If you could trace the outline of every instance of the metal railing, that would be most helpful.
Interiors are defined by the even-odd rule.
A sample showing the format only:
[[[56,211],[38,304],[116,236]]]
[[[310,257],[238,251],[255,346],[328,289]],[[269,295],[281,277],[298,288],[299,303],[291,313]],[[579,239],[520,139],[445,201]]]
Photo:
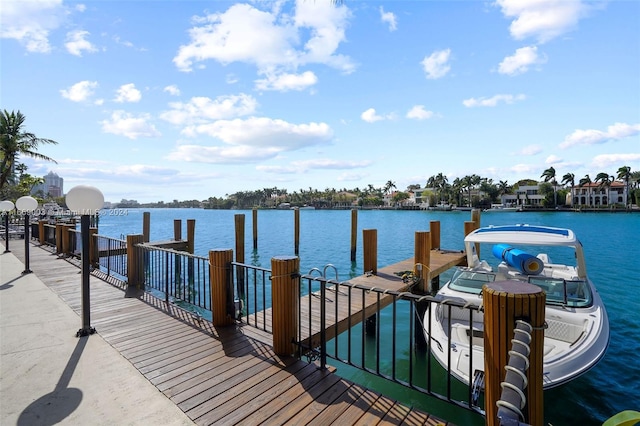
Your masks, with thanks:
[[[232,262],[232,288],[229,294],[233,294],[235,311],[233,316],[237,320],[270,333],[272,332],[271,324],[268,320],[267,311],[271,306],[271,294],[270,287],[271,271],[265,268],[241,263]]]
[[[160,293],[166,302],[171,302],[183,305],[190,305],[197,308],[196,312],[203,314],[202,310],[211,312],[209,262],[208,258],[166,248],[162,248],[144,244],[140,244],[135,247],[142,250],[145,288],[153,293]]]
[[[421,296],[406,292],[389,291],[346,282],[339,282],[312,275],[302,275],[302,285],[311,296],[305,300],[309,305],[306,316],[300,315],[300,332],[298,341],[301,346],[301,352],[325,365],[327,358],[331,359],[474,412],[482,414],[484,403],[471,383],[466,386],[452,376],[450,356],[446,367],[440,365],[431,355],[432,345],[441,345],[431,338],[431,315],[422,315],[438,306],[447,310],[449,319],[453,309],[463,310],[464,314],[468,313],[469,335],[473,335],[472,325],[474,316],[480,308],[449,300],[445,303],[431,296]],[[469,377],[473,377],[473,339],[470,339],[469,358]],[[447,346],[451,347],[451,321],[449,320]],[[319,336],[319,341],[310,340],[308,336]],[[345,317],[340,322],[335,320],[345,313]],[[367,310],[357,308],[367,305]]]
[[[114,277],[122,281],[126,281],[127,277],[127,247],[126,240],[114,238],[98,234],[93,235],[95,250],[97,251],[98,267],[103,272],[109,277]]]

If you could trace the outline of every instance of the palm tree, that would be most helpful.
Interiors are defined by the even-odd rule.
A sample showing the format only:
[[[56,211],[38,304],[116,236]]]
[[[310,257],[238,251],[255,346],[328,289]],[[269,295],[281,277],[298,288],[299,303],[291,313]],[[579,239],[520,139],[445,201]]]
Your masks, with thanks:
[[[623,166],[618,169],[617,174],[617,178],[624,181],[625,183],[625,192],[626,194],[625,205],[628,209],[629,207],[629,201],[630,197],[629,192],[629,182],[632,176],[631,169],[629,166]]]
[[[395,182],[388,180],[383,189],[384,193],[386,194],[390,193],[391,188],[395,189],[397,188]]]
[[[587,204],[590,208],[592,204],[591,195],[591,186],[592,181],[588,174],[586,175],[581,180],[580,178],[579,185],[580,187],[587,186],[588,190],[587,197]]]
[[[16,165],[16,159],[19,155],[23,155],[43,160],[55,162],[52,158],[37,152],[37,149],[40,144],[57,144],[57,142],[50,139],[37,138],[35,134],[24,131],[24,124],[26,117],[19,111],[10,113],[4,109],[0,114],[0,191],[9,182],[13,182]]]
[[[609,192],[611,184],[613,181],[614,177],[605,172],[600,172],[596,177],[594,181],[595,182],[600,182],[599,187],[599,188],[603,188],[603,187],[607,189],[607,204],[610,204],[610,194]]]
[[[551,181],[552,184],[554,189],[554,206],[555,208],[557,204],[556,193],[556,188],[557,184],[556,177],[556,172],[554,168],[550,167],[551,168],[546,169],[540,177],[544,177],[544,181],[547,182]]]
[[[574,196],[573,192],[575,184],[575,175],[572,173],[568,173],[563,176],[561,183],[564,185],[570,183],[571,187],[571,206],[573,209],[574,203]]]

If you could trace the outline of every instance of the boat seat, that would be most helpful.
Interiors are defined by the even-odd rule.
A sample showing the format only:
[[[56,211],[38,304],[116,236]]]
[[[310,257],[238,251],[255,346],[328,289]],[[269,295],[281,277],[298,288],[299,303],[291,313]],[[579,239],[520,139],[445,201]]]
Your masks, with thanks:
[[[545,319],[548,326],[545,332],[545,337],[565,342],[571,344],[573,344],[581,338],[585,331],[587,323],[586,321],[581,325],[574,324],[550,319]]]

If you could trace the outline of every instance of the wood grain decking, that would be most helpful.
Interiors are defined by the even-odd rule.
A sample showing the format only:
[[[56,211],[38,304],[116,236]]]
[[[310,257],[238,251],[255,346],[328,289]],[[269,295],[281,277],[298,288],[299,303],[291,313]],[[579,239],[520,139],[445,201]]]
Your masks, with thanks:
[[[102,338],[121,353],[153,384],[199,425],[220,424],[254,425],[258,424],[369,425],[381,424],[444,425],[449,423],[421,411],[412,409],[385,396],[344,379],[329,370],[321,370],[315,365],[293,358],[274,355],[271,345],[271,336],[252,327],[238,325],[216,328],[211,323],[153,297],[147,293],[129,295],[121,282],[101,275],[99,271],[91,277],[91,324]],[[81,314],[81,276],[77,261],[67,261],[36,245],[30,245],[30,269],[77,313]],[[24,260],[24,244],[13,239],[10,250],[20,259]]]

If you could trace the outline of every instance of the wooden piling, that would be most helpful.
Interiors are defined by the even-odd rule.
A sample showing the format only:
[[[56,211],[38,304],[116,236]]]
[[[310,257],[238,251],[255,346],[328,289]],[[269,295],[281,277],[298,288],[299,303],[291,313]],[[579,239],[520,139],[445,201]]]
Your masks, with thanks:
[[[475,229],[479,228],[481,225],[481,220],[480,222],[481,216],[481,210],[479,209],[472,209],[471,214],[471,221],[475,223]]]
[[[485,403],[486,421],[488,426],[499,425],[496,402],[500,399],[502,391],[500,383],[504,380],[506,373],[504,367],[508,364],[509,354],[516,324],[516,320],[521,319],[530,324],[533,328],[529,359],[530,365],[526,373],[528,384],[524,392],[527,399],[525,409],[527,416],[523,422],[536,426],[542,426],[543,422],[543,362],[545,307],[546,296],[540,287],[519,281],[510,280],[495,282],[485,285],[482,292],[484,304],[484,343],[485,365]]]
[[[195,223],[196,223],[195,219],[187,219],[187,250],[190,254],[194,254],[195,248]]]
[[[300,216],[299,209],[294,209],[294,252],[297,257],[299,254],[299,250],[300,240],[299,242],[300,234]]]
[[[143,239],[145,243],[146,243],[150,241],[150,212],[143,212],[143,231],[142,229]]]
[[[357,222],[358,216],[357,209],[352,209],[351,212],[351,254],[350,258],[351,262],[356,262],[357,233]]]
[[[430,221],[430,231],[431,241],[430,248],[436,250],[441,248],[441,230],[440,221]]]
[[[300,287],[299,258],[296,256],[280,256],[271,259],[272,279],[271,283],[272,299],[273,349],[276,354],[286,356],[294,354],[297,349],[293,342],[298,338],[300,299]]]
[[[212,311],[212,321],[214,326],[223,326],[233,324],[233,316],[229,314],[229,309],[230,305],[234,310],[233,295],[231,287],[231,263],[233,260],[233,249],[223,249],[219,250],[209,250],[211,307]]]
[[[429,291],[430,273],[429,267],[430,263],[431,245],[432,240],[430,232],[424,231],[415,231],[414,258],[414,268],[420,279],[419,284],[415,290],[421,294],[425,294]]]
[[[126,239],[127,243],[127,278],[128,286],[131,287],[135,286],[139,289],[144,289],[144,256],[142,256],[142,250],[136,247],[136,245],[144,243],[144,235],[140,234],[134,234],[130,235],[127,235]]]
[[[464,233],[465,237],[467,235],[476,229],[478,229],[478,222],[471,220],[473,221],[465,221],[464,224]],[[480,253],[480,244],[476,242],[475,246],[476,252],[479,259]]]
[[[377,272],[377,229],[364,229],[363,232],[363,265],[365,274],[370,273],[376,276]]]
[[[243,214],[234,214],[235,236],[235,261],[238,263],[245,263],[245,215]]]
[[[182,240],[182,221],[179,219],[174,219],[174,241],[178,241]]]
[[[252,217],[253,239],[253,249],[254,251],[258,249],[258,212],[256,208],[255,207],[252,211]]]

